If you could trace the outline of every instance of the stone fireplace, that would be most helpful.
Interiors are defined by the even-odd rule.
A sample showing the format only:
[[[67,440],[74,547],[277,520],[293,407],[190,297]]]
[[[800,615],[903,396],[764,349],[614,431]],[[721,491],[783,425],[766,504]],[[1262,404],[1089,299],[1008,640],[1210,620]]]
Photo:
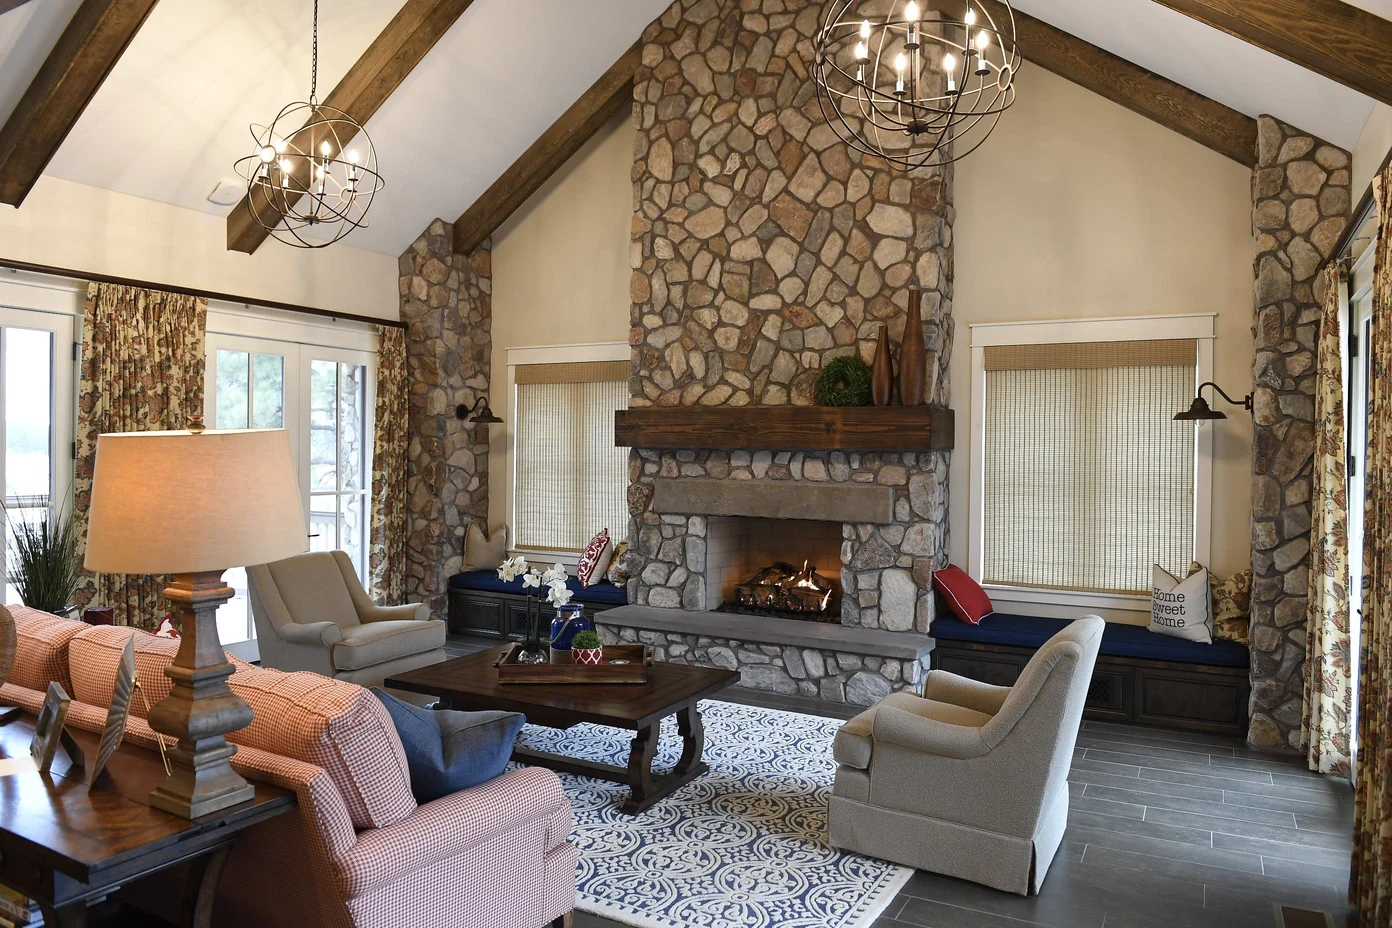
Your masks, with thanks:
[[[831,586],[830,592],[824,597],[813,595],[808,599],[820,602],[820,609],[815,612],[808,608],[791,617],[817,621],[839,621],[843,589],[840,578],[841,525],[827,520],[779,519],[739,516],[715,516],[707,520],[707,565],[705,609],[759,615],[773,612],[798,613],[795,609],[777,605],[763,606],[747,601],[749,581],[762,571],[782,562],[796,568],[808,567]]]

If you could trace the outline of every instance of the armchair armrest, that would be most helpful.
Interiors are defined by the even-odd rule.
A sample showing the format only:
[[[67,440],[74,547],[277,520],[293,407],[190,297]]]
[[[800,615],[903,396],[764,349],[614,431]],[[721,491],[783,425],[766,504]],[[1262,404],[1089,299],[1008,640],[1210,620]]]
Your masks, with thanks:
[[[365,624],[382,621],[404,620],[427,621],[431,616],[429,606],[424,603],[408,603],[394,606],[384,606],[356,604],[359,620]]]
[[[460,856],[471,848],[539,819],[546,821],[545,850],[561,845],[567,839],[572,825],[570,804],[555,773],[539,768],[520,768],[483,784],[422,805],[400,822],[384,828],[365,831],[338,862],[346,897],[352,899],[447,860]]]
[[[923,717],[892,706],[881,706],[874,715],[871,740],[896,745],[927,754],[963,759],[983,757],[991,748],[983,739],[980,728],[953,724]]]
[[[995,715],[1011,692],[1011,688],[988,684],[941,670],[931,670],[925,679],[923,689],[924,698],[955,705],[990,715]]]
[[[286,623],[277,627],[280,637],[290,644],[316,646],[328,648],[342,640],[341,628],[335,623],[328,621],[311,623]]]

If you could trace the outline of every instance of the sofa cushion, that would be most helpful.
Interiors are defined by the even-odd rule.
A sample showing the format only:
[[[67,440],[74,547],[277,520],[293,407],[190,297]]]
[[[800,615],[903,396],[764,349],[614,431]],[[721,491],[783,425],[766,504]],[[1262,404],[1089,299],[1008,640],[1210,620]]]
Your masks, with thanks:
[[[881,707],[888,706],[901,709],[921,717],[956,725],[979,727],[991,720],[991,715],[951,704],[922,698],[905,691],[892,693],[875,705],[844,723],[837,732],[833,745],[834,758],[838,763],[861,769],[868,769],[872,753],[872,731],[875,714]]]
[[[335,669],[342,671],[358,670],[398,658],[426,652],[443,647],[446,637],[446,626],[441,620],[387,620],[368,623],[350,628],[343,628],[343,639],[333,646],[333,658]]]
[[[381,701],[391,716],[406,752],[412,790],[417,802],[423,804],[494,779],[504,772],[510,759],[516,737],[526,718],[520,713],[495,710],[474,712],[424,709],[397,698],[374,686],[371,690]]]
[[[73,684],[72,696],[77,701],[100,707],[110,706],[120,660],[127,641],[134,636],[136,675],[145,698],[136,697],[131,700],[131,714],[141,718],[147,718],[146,699],[151,707],[170,693],[173,683],[163,672],[177,654],[180,642],[176,639],[158,637],[127,626],[92,626],[75,636],[69,646],[70,667]]]
[[[255,667],[235,674],[228,680],[232,690],[251,706],[256,716],[247,728],[231,733],[227,740],[323,768],[337,787],[355,829],[385,828],[408,817],[415,808],[406,756],[391,719],[381,702],[363,687],[308,672],[287,673]]]
[[[449,585],[451,589],[526,595],[529,591],[524,588],[521,580],[503,581],[497,577],[496,570],[473,570],[454,575],[450,578]],[[569,577],[566,585],[573,595],[572,602],[609,605],[623,605],[627,603],[626,588],[606,582],[596,583],[589,587],[582,587],[577,577]]]
[[[1216,641],[1209,645],[1152,633],[1144,626],[1106,622],[1098,656],[1123,657],[1204,665],[1241,668],[1249,666],[1250,656],[1248,647],[1228,641]],[[1053,635],[1069,624],[1069,620],[998,613],[980,625],[969,625],[952,616],[940,615],[930,626],[930,635],[946,641],[961,641],[1038,648]]]
[[[331,552],[311,552],[265,565],[289,613],[299,623],[308,624],[321,621],[333,622],[345,630],[358,626],[360,622],[342,572]]]
[[[71,639],[89,626],[77,620],[62,618],[43,611],[22,606],[9,606],[16,628],[16,652],[14,664],[8,682],[32,690],[45,691],[49,683],[56,681],[71,695],[73,690],[69,666],[69,647]]]

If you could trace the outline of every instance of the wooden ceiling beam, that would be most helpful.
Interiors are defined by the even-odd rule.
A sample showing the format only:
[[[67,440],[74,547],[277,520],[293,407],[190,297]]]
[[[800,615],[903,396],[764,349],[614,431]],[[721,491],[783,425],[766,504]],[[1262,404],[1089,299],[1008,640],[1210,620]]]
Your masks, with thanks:
[[[454,251],[467,255],[488,238],[607,122],[626,105],[633,103],[633,78],[641,57],[641,43],[636,43],[529,147],[454,223]]]
[[[1157,0],[1157,2],[1356,90],[1392,106],[1392,21],[1340,0]]]
[[[322,102],[326,106],[341,110],[364,126],[438,41],[470,6],[474,0],[406,0],[404,5]],[[269,235],[265,225],[275,226],[284,216],[260,193],[244,196],[227,217],[227,250],[253,253]],[[340,133],[340,141],[345,147],[352,137]]]
[[[157,0],[83,0],[0,132],[0,202],[19,207],[155,5]]]
[[[1255,167],[1257,127],[1254,119],[1064,31],[1016,10],[1016,36],[1023,58],[1248,167]],[[999,24],[1007,14],[1005,6],[996,0],[975,0]],[[943,0],[943,11],[960,18],[965,9],[960,0]]]

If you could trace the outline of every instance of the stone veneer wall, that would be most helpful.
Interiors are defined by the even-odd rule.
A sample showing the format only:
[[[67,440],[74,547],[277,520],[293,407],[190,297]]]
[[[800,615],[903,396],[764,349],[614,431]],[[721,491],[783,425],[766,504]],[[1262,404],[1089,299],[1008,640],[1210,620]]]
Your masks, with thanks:
[[[642,630],[605,625],[600,617],[598,630],[605,644],[641,642],[653,646],[655,659],[677,663],[740,670],[742,686],[790,695],[799,695],[865,706],[873,705],[891,692],[917,688],[927,668],[927,657],[919,661],[847,654],[814,649],[743,642],[730,639]]]
[[[632,257],[632,406],[812,404],[817,373],[831,358],[858,352],[869,362],[880,322],[887,322],[896,343],[902,335],[909,285],[921,288],[929,402],[947,403],[947,362],[951,347],[951,170],[892,173],[885,163],[853,151],[836,137],[821,115],[807,71],[825,6],[805,0],[677,0],[644,34],[642,61],[635,77],[637,138]],[[704,601],[705,519],[660,514],[651,509],[653,475],[739,480],[877,482],[899,489],[894,522],[888,525],[849,525],[843,539],[844,624],[925,630],[934,610],[928,574],[945,563],[947,453],[899,455],[637,450],[630,459],[630,535],[635,544],[630,600],[656,606],[695,609]]]
[[[486,243],[467,256],[453,253],[452,224],[436,219],[399,259],[401,318],[407,325],[407,360],[410,378],[408,471],[407,475],[408,533],[407,597],[429,604],[435,617],[445,618],[447,579],[461,569],[464,533],[471,520],[488,530],[488,429],[466,426],[454,413],[459,403],[471,404],[488,390],[491,352],[491,254]]]
[[[1252,548],[1254,578],[1250,634],[1251,652],[1252,709],[1248,740],[1257,747],[1299,747],[1307,609],[1311,476],[1314,436],[1315,349],[1322,294],[1313,292],[1319,268],[1329,256],[1349,220],[1351,205],[1350,154],[1267,115],[1259,118],[1258,162],[1253,181],[1253,221],[1256,238],[1256,292]]]

